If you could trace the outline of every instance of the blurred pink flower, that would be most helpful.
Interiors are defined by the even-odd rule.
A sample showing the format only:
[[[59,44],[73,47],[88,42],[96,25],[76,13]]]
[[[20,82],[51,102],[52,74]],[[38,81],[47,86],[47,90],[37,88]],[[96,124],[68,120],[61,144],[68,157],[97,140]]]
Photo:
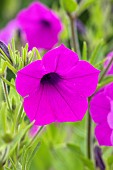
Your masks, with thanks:
[[[27,39],[29,46],[30,49],[34,48],[32,47],[36,47],[39,49],[44,49],[48,50],[52,48],[57,42],[58,44],[59,34],[62,29],[62,24],[60,20],[56,14],[51,10],[42,4],[38,2],[33,2],[29,7],[20,11],[17,17],[17,19],[23,30],[26,34]]]
[[[113,51],[109,53],[108,53],[106,57],[106,60],[104,64],[105,69],[113,56]],[[113,64],[112,64],[107,73],[108,75],[113,74]]]
[[[29,133],[30,137],[34,137],[37,133],[39,129],[39,126],[33,125],[34,126],[30,129]]]
[[[113,145],[113,82],[105,87],[103,91],[95,95],[93,99],[91,100],[90,104],[90,108],[91,116],[94,121],[97,125],[95,129],[95,134],[98,141],[100,145],[110,146]]]
[[[26,38],[25,34],[22,29],[20,25],[16,19],[14,19],[10,21],[5,27],[0,30],[0,41],[2,41],[7,44],[11,42],[12,38],[14,38],[16,36],[21,36],[19,37],[24,44],[26,42]]]
[[[19,25],[15,19],[13,20],[11,20],[5,27],[0,30],[0,40],[7,44],[10,42],[14,35],[16,31],[19,27]]]
[[[87,99],[95,90],[98,82],[99,70],[95,69],[92,65],[85,61],[80,61],[77,54],[64,46],[65,45],[61,45],[61,46],[52,50],[45,54],[42,60],[38,60],[30,64],[19,71],[18,71],[16,79],[16,88],[18,92],[24,99],[24,109],[28,117],[31,121],[35,120],[35,125],[42,125],[49,124],[53,122],[73,122],[82,120],[83,117],[87,109],[88,105]]]

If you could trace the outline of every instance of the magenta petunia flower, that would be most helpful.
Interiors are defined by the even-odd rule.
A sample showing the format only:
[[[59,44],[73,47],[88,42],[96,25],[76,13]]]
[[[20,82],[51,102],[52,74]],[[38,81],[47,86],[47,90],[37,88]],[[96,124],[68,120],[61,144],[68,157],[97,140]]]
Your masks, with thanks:
[[[38,60],[30,64],[19,71],[18,70],[16,81],[16,88],[18,92],[24,99],[24,109],[28,117],[31,121],[35,120],[35,125],[42,125],[49,124],[53,122],[69,122],[80,121],[83,117],[87,109],[88,105],[87,99],[95,90],[97,85],[99,73],[100,71],[94,68],[92,65],[85,61],[80,61],[77,54],[64,46],[65,45],[61,45],[61,46],[52,50],[45,54],[42,60]]]
[[[17,20],[15,19],[14,19],[10,21],[5,27],[0,30],[0,41],[2,41],[7,44],[11,42],[12,38],[15,38],[15,36],[19,37],[21,39],[21,43],[22,41],[25,45],[26,40],[26,36]]]
[[[44,49],[48,50],[52,48],[58,41],[59,37],[59,34],[62,29],[62,25],[60,20],[56,14],[51,10],[49,9],[45,6],[38,2],[33,2],[28,8],[24,9],[18,14],[17,19],[19,22],[21,26],[26,34],[27,40],[29,44],[29,48],[32,49],[32,47],[36,47],[39,49]]]
[[[113,56],[113,51],[109,53],[108,52],[106,60],[104,64],[105,69]],[[107,73],[107,75],[109,75],[113,74],[113,64],[112,64],[109,69]]]
[[[95,95],[93,99],[91,100],[90,105],[90,110],[91,116],[94,121],[97,125],[95,129],[95,134],[98,141],[100,145],[110,146],[113,145],[113,82],[105,87],[103,91]]]
[[[15,19],[13,20],[11,20],[5,27],[0,30],[0,40],[7,44],[10,42],[13,37],[15,33],[19,28],[19,25]]]

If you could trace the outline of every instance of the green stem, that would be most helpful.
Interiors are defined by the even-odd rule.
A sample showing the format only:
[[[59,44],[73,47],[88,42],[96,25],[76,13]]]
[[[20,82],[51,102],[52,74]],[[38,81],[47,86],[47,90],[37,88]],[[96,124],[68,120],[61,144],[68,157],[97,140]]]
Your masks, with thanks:
[[[79,56],[80,59],[81,57],[80,49],[79,45],[78,34],[76,24],[76,17],[73,17],[69,12],[68,15],[70,20],[71,28],[71,33],[72,37],[71,35],[72,41],[72,46],[75,52],[77,52]]]
[[[91,134],[92,130],[92,123],[90,115],[90,110],[89,105],[90,107],[90,102],[93,96],[96,94],[97,90],[92,94],[93,95],[89,97],[88,104],[88,122],[87,137],[87,155],[90,160],[91,158],[91,154],[92,140],[92,132]],[[113,62],[113,56],[105,69],[99,79],[99,84],[101,82],[106,74],[110,67]]]
[[[12,64],[10,60],[2,49],[0,49],[0,53],[3,57],[3,59],[4,59],[10,63],[11,64]]]
[[[89,111],[89,105],[88,108],[88,118],[87,122],[88,120],[87,129],[88,129],[87,134],[87,155],[90,160],[91,158],[91,147],[92,135],[91,130],[92,132],[92,123]]]
[[[12,159],[11,160],[11,156],[9,159],[11,163],[14,170],[16,170],[16,167]]]
[[[77,52],[78,54],[80,59],[81,59],[81,55],[79,42],[78,36],[78,32],[76,24],[76,21],[75,24],[75,34],[76,46]]]
[[[7,104],[10,111],[12,111],[9,100],[8,95],[7,87],[5,82],[3,81],[2,81],[4,93]]]
[[[0,76],[0,77],[4,83],[5,83],[15,89],[15,86],[10,82],[2,76]]]

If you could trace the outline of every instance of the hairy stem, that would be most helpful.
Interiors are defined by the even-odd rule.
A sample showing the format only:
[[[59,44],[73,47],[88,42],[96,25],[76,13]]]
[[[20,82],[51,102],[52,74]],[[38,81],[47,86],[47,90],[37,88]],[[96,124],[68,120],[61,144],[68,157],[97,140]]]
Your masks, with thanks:
[[[92,135],[91,130],[92,132],[92,123],[91,118],[89,112],[89,106],[88,108],[88,114],[87,127],[87,131],[88,129],[87,134],[87,155],[90,160],[91,158],[91,145],[92,141],[91,143],[92,139]]]
[[[76,21],[75,23],[75,35],[76,45],[76,49],[79,56],[79,58],[81,58],[80,45],[79,45],[78,32],[76,24]]]
[[[81,58],[80,48],[79,45],[78,34],[76,24],[76,17],[73,17],[73,14],[72,16],[69,12],[68,15],[70,20],[71,28],[71,33],[72,37],[71,35],[72,41],[72,46],[75,52],[76,51],[77,52],[80,58]]]

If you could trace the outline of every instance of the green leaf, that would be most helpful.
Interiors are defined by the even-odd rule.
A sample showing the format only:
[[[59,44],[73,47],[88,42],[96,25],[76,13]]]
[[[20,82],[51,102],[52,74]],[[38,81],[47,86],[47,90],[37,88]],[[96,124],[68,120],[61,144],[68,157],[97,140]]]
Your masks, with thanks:
[[[40,146],[40,142],[39,141],[37,145],[37,141],[34,147],[34,145],[31,145],[26,148],[25,144],[23,148],[21,163],[22,161],[22,170],[29,170],[30,168],[31,163]]]
[[[95,66],[93,67],[95,67],[101,70],[102,67],[103,69],[103,65],[105,61],[105,58],[103,59],[97,63],[93,65]]]
[[[98,90],[108,84],[112,82],[113,82],[113,76],[107,76],[103,78],[103,80],[98,86],[97,90]]]
[[[67,146],[70,150],[75,151],[76,151],[76,154],[81,157],[82,154],[83,156],[82,150],[81,152],[80,147],[73,144],[69,144],[71,143],[67,144]]]
[[[22,170],[22,166],[19,161],[17,164],[17,169],[15,170]]]
[[[15,164],[11,158],[9,158],[10,161],[12,165],[14,170],[16,170],[16,168]]]
[[[15,74],[17,73],[17,71],[11,64],[6,61],[5,63],[8,68]]]
[[[32,126],[34,122],[33,122],[27,126],[25,126],[27,127],[22,130],[24,131],[20,130],[20,131],[14,138],[10,145],[11,151],[10,149],[10,153],[12,153],[22,138]]]
[[[71,13],[75,11],[76,11],[76,10],[78,6],[77,2],[74,0],[60,0],[61,5],[64,9],[65,11]]]
[[[109,166],[113,165],[113,155],[109,157],[107,161]]]
[[[37,152],[37,151],[39,148],[40,144],[38,135],[37,135],[30,141],[29,145],[28,143],[26,147],[24,144],[21,160],[22,166],[22,170],[29,170],[31,163],[33,158]]]
[[[65,170],[69,169],[73,170],[77,169],[78,170],[82,170],[84,169],[84,165],[79,156],[65,145],[66,146],[64,146],[61,148],[56,148],[55,151],[53,147],[53,154],[55,166],[55,169],[60,169]]]
[[[26,170],[29,170],[33,159],[37,152],[40,146],[40,141],[33,150],[32,149],[28,156],[28,158],[26,160]]]
[[[85,41],[84,40],[83,45],[82,58],[82,60],[87,60],[87,45]]]
[[[34,57],[34,53],[31,51],[28,52],[28,57],[29,61],[27,62],[31,63]]]
[[[15,86],[10,82],[2,76],[0,76],[1,79],[8,85],[15,89]]]
[[[36,54],[36,59],[41,60],[41,57],[39,52],[37,48],[35,46],[32,51],[34,51],[32,52]]]
[[[103,38],[98,44],[94,50],[91,56],[89,61],[91,64],[95,64],[98,59],[98,55],[104,43]]]
[[[2,128],[2,134],[4,131],[4,134],[7,130],[7,103],[2,103],[0,111],[0,132]]]
[[[67,147],[76,155],[77,155],[78,158],[81,159],[84,164],[85,165],[83,166],[88,168],[88,170],[95,170],[94,167],[93,162],[86,158],[79,147],[80,146],[76,146],[75,144],[67,144]]]
[[[27,149],[25,145],[24,144],[23,149],[22,156],[21,157],[22,169],[23,170],[25,169],[26,161],[27,153],[26,155],[28,148]]]
[[[11,169],[6,166],[5,165],[5,170],[13,170]]]

